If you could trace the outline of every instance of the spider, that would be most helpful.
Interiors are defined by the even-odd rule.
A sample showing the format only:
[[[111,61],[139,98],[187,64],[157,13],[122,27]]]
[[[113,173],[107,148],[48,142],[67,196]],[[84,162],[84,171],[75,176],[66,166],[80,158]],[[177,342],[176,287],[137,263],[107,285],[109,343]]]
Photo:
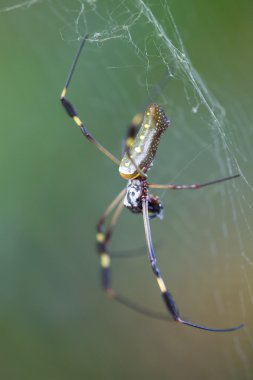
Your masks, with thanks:
[[[88,38],[88,34],[82,38],[80,46],[74,59],[64,87],[60,97],[60,100],[66,112],[80,129],[83,135],[92,143],[107,157],[119,167],[119,173],[122,178],[128,180],[128,184],[117,196],[107,208],[99,220],[97,227],[96,239],[98,252],[100,259],[102,285],[106,294],[112,298],[128,306],[137,311],[153,316],[158,317],[157,315],[144,309],[121,296],[114,290],[111,284],[110,271],[110,256],[108,250],[108,245],[113,229],[122,210],[125,207],[135,214],[142,214],[143,218],[148,257],[153,273],[155,277],[168,313],[172,316],[173,320],[182,324],[207,331],[222,332],[234,331],[241,329],[244,325],[226,328],[212,328],[193,323],[182,319],[170,292],[168,291],[157,263],[155,252],[151,236],[150,224],[149,219],[157,217],[162,218],[163,205],[158,196],[154,196],[149,193],[149,189],[171,189],[175,190],[194,189],[199,189],[207,186],[238,178],[239,174],[200,184],[181,185],[171,184],[160,185],[147,182],[147,173],[151,167],[156,153],[161,135],[163,134],[170,125],[170,121],[163,110],[156,104],[152,104],[147,107],[143,119],[141,114],[138,114],[134,117],[128,130],[125,142],[125,149],[121,160],[118,159],[93,138],[86,128],[70,101],[66,99],[67,90],[69,86],[83,47]],[[105,231],[105,223],[114,209],[109,225]],[[141,128],[138,127],[142,121]]]

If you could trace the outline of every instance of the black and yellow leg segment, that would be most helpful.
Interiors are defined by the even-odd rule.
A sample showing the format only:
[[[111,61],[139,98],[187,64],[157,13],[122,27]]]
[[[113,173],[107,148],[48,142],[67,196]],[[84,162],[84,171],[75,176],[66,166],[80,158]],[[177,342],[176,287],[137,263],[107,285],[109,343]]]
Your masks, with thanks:
[[[110,270],[110,256],[107,250],[106,235],[105,233],[101,232],[101,230],[97,232],[96,237],[97,248],[99,256],[100,261],[101,275],[101,283],[103,288],[107,295],[112,295],[115,293],[114,292],[111,285]]]
[[[161,276],[159,271],[159,275],[157,277],[157,282],[161,292],[163,300],[167,308],[175,321],[178,321],[179,319],[179,313],[176,305],[173,299],[171,294],[169,293]]]
[[[108,253],[106,252],[104,252],[100,254],[101,275],[102,285],[104,290],[108,295],[112,296],[114,295],[114,291],[111,285],[110,266],[110,257]]]
[[[149,246],[152,249],[148,251],[150,261],[152,269],[153,272],[156,277],[157,283],[161,292],[162,298],[165,304],[167,309],[172,316],[174,320],[179,322],[181,321],[177,307],[172,297],[171,293],[169,293],[162,277],[159,269],[157,265],[152,242],[151,241],[151,247],[149,242]],[[151,240],[151,236],[150,234],[150,238]]]
[[[175,303],[172,297],[171,293],[169,293],[161,276],[160,271],[157,265],[156,260],[155,253],[152,241],[149,221],[148,212],[148,198],[147,194],[145,194],[142,201],[143,213],[143,217],[145,233],[146,241],[148,249],[148,254],[150,262],[153,272],[156,276],[157,282],[161,292],[163,300],[168,311],[171,315],[175,321],[192,327],[207,331],[216,332],[228,332],[238,330],[240,329],[245,325],[241,324],[241,325],[229,328],[211,328],[183,320],[180,316],[179,312]]]
[[[101,229],[100,228],[97,232],[96,237],[96,241],[98,253],[100,261],[101,275],[101,284],[103,288],[103,289],[108,295],[112,295],[114,292],[111,285],[110,270],[110,257],[108,251],[107,253],[106,234],[101,231]]]
[[[88,37],[88,35],[86,35],[82,40],[79,48],[76,55],[71,67],[69,74],[67,78],[66,83],[62,91],[60,98],[62,105],[67,113],[70,117],[80,129],[83,134],[89,141],[95,145],[97,149],[98,149],[112,161],[119,166],[120,162],[120,161],[106,149],[98,142],[94,139],[92,135],[88,132],[84,125],[82,121],[79,117],[74,107],[70,101],[66,98],[68,88],[72,78],[75,69],[83,47]]]
[[[131,161],[135,168],[137,172],[137,177],[147,178],[147,176],[136,163],[131,154],[130,153],[130,149],[132,145],[139,130],[139,128],[143,118],[143,116],[141,113],[137,113],[133,118],[127,130],[126,139],[125,137],[124,144],[123,153],[126,153],[130,161]]]
[[[122,200],[125,194],[126,190],[124,188],[118,195],[108,207],[104,213],[99,220],[97,227],[96,239],[97,249],[100,260],[101,274],[101,278],[102,286],[106,294],[112,297],[115,295],[115,291],[113,289],[111,284],[110,265],[110,256],[108,250],[108,244],[111,238],[113,230],[123,208],[123,204]],[[114,209],[115,209],[112,217],[107,229],[105,229],[105,224],[109,216]]]
[[[137,113],[133,118],[127,130],[127,132],[125,140],[125,149],[127,148],[129,149],[132,145],[137,134],[143,118],[143,116],[141,113]]]

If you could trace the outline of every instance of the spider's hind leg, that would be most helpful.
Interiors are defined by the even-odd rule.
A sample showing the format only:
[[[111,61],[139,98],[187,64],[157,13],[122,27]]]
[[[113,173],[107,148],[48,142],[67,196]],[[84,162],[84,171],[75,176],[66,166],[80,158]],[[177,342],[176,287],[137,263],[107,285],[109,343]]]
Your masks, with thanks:
[[[101,280],[103,288],[106,294],[110,296],[114,296],[115,292],[111,286],[110,265],[110,257],[108,249],[108,243],[111,237],[114,228],[122,210],[124,206],[122,200],[125,194],[126,189],[123,189],[108,207],[97,223],[97,227],[96,240],[97,248],[100,259],[101,271]],[[114,209],[115,210],[106,231],[105,229],[105,224],[109,216]]]
[[[66,98],[67,92],[77,65],[80,56],[83,48],[88,38],[88,35],[85,35],[82,39],[79,47],[74,59],[71,67],[64,87],[61,93],[60,98],[61,103],[66,112],[69,116],[79,128],[82,133],[91,143],[95,145],[98,150],[99,150],[112,161],[119,166],[120,161],[112,154],[97,141],[86,128],[83,122],[79,116],[73,104]]]
[[[185,320],[181,318],[180,314],[175,302],[172,297],[171,293],[167,289],[158,267],[155,252],[152,241],[149,221],[148,212],[148,197],[147,192],[142,195],[142,208],[145,234],[148,251],[149,260],[151,265],[152,270],[156,278],[158,285],[160,289],[163,300],[168,311],[175,321],[185,325],[207,331],[218,332],[228,332],[235,331],[241,329],[244,325],[242,324],[237,326],[225,328],[216,328],[208,327],[193,323]]]

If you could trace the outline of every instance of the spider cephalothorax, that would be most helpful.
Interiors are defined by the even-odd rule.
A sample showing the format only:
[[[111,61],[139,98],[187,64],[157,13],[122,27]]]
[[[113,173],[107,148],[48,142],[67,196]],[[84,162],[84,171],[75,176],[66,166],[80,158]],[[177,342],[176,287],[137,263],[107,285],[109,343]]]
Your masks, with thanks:
[[[140,179],[135,179],[127,181],[128,183],[124,200],[124,206],[134,213],[142,213],[142,197],[146,195],[147,183]],[[163,212],[162,214],[163,207],[162,203],[158,196],[154,196],[149,194],[148,197],[148,209],[150,218],[158,217],[162,220]]]
[[[141,213],[142,211],[142,205],[141,198],[143,191],[143,181],[137,179],[135,180],[129,180],[128,183],[124,200],[124,206],[130,210],[134,213]]]

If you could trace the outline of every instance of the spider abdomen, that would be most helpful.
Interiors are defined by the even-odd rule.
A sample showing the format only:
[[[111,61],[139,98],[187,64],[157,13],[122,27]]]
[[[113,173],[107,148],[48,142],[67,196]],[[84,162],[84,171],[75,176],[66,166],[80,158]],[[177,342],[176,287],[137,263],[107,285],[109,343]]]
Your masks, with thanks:
[[[141,170],[145,174],[152,164],[156,153],[161,135],[167,128],[171,124],[165,113],[157,104],[151,104],[146,110],[143,120],[142,124],[139,131],[129,149],[130,156],[135,163]],[[129,158],[128,154],[126,152],[122,159],[119,168],[120,176],[126,179],[134,179],[140,176],[140,174],[133,163]]]

